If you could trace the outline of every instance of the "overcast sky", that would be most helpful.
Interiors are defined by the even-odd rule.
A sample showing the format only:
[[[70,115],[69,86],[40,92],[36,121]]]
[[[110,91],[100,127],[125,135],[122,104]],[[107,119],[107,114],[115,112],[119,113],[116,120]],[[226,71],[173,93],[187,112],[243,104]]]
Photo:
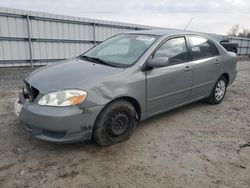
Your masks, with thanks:
[[[56,0],[0,0],[0,6],[3,7],[15,8],[38,11],[60,14],[83,17],[93,18],[106,20],[117,21],[140,24],[180,29],[186,28],[185,27],[192,17],[193,18],[188,28],[190,30],[214,33],[224,34],[235,24],[239,24],[243,27],[250,28],[250,0],[170,0]]]

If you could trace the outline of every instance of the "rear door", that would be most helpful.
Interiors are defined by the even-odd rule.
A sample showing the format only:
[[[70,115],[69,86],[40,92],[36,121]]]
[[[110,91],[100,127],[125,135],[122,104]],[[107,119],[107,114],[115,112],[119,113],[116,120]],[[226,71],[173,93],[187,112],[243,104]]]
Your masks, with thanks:
[[[220,66],[221,58],[217,49],[213,42],[206,38],[202,36],[189,36],[188,39],[189,42],[190,52],[192,59],[193,80],[192,83],[192,91],[191,98],[192,100],[204,97],[209,95],[216,81],[219,77],[220,71]]]
[[[159,48],[152,56],[152,58],[159,57],[165,57],[169,58],[169,66],[159,68],[155,68],[146,72],[147,86],[147,110],[149,114],[153,114],[170,108],[175,106],[186,102],[190,100],[191,94],[192,72],[192,68],[189,59],[185,37],[176,37],[168,40],[163,44]]]

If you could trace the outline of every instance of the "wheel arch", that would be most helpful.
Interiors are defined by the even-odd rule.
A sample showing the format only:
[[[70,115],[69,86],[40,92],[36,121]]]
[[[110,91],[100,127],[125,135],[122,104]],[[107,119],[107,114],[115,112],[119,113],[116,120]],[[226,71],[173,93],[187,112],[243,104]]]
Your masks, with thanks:
[[[110,103],[114,102],[118,100],[124,100],[128,102],[133,105],[138,115],[139,121],[141,117],[141,106],[139,102],[134,98],[129,96],[121,96],[123,97],[119,97],[114,99],[107,104],[105,106],[109,104]]]
[[[227,82],[227,85],[229,83],[230,79],[230,77],[228,73],[224,73],[219,77],[223,77],[222,76],[226,78]]]
[[[134,107],[136,112],[137,112],[138,118],[137,120],[140,121],[141,115],[141,106],[139,102],[134,98],[129,96],[122,96],[117,98],[116,98],[110,101],[106,104],[103,107],[97,116],[94,123],[92,130],[92,140],[94,137],[94,133],[95,135],[94,131],[96,127],[96,122],[97,124],[98,119],[103,111],[109,106],[109,104],[113,103],[120,100],[123,100],[129,103]]]
[[[122,96],[115,98],[110,101],[106,104],[104,106],[100,112],[99,113],[96,119],[98,118],[98,117],[101,113],[109,104],[119,100],[124,100],[130,103],[131,104],[132,104],[136,111],[138,115],[138,121],[140,121],[141,117],[141,106],[139,102],[134,98],[130,96]]]

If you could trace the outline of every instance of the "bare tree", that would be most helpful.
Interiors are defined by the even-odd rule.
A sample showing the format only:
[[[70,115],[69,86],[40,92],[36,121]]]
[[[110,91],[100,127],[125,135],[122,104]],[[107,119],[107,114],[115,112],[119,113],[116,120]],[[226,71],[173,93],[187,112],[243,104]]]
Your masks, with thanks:
[[[227,34],[230,36],[237,36],[239,32],[239,24],[235,24],[235,26],[234,24],[230,30],[229,30]]]
[[[232,28],[226,33],[230,36],[234,36],[243,37],[250,38],[250,30],[246,28],[242,27],[241,28],[240,30],[240,26],[237,24],[233,25]]]
[[[242,28],[238,35],[240,37],[248,37],[249,39],[250,33],[249,29],[243,28]]]

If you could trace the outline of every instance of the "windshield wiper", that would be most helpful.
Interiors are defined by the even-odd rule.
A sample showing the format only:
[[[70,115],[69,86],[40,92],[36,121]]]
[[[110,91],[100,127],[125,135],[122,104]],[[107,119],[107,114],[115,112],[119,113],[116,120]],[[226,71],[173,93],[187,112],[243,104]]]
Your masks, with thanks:
[[[87,56],[85,55],[83,55],[79,56],[92,62],[93,62],[106,65],[114,67],[116,67],[116,66],[106,61],[99,58]]]

